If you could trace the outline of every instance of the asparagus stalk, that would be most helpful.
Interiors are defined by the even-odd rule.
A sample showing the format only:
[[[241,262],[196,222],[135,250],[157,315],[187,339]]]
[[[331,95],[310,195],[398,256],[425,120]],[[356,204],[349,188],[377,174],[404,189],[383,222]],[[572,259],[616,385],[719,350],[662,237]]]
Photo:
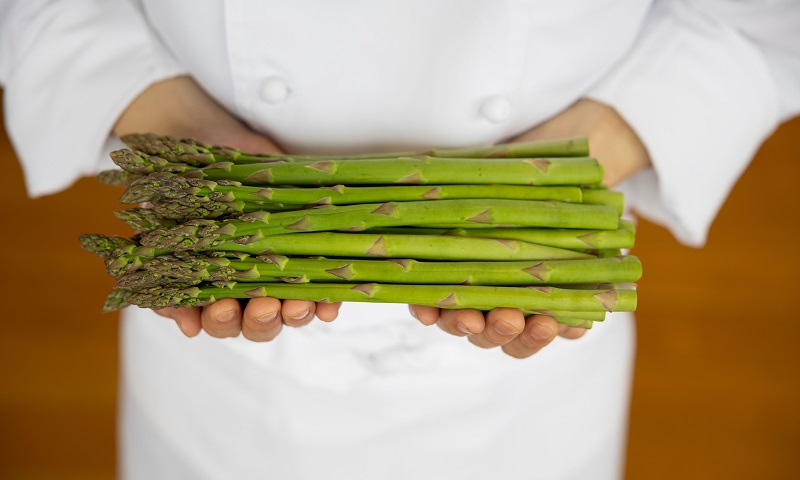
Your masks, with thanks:
[[[258,282],[267,279],[278,279],[294,283],[319,282],[364,282],[422,284],[510,285],[557,284],[604,282],[633,282],[641,278],[641,265],[637,257],[627,256],[580,260],[480,262],[426,262],[409,259],[383,260],[311,258],[291,258],[280,255],[268,255],[241,260],[197,255],[178,259],[167,256],[154,258],[144,263],[143,268],[149,276],[148,280],[166,283],[170,281],[223,281]],[[121,282],[120,286],[129,286],[136,277]]]
[[[503,261],[510,260],[543,260],[591,258],[595,255],[565,249],[561,249],[512,240],[418,235],[321,232],[279,235],[239,242],[228,241],[219,243],[212,242],[206,249],[240,252],[254,254],[270,254],[308,256],[328,256],[366,258],[413,258],[421,260]]]
[[[187,242],[207,240],[211,242],[231,240],[242,237],[254,239],[275,235],[297,232],[311,232],[336,230],[361,231],[370,228],[389,226],[422,225],[444,220],[454,221],[465,228],[471,225],[530,226],[602,229],[616,229],[618,222],[616,211],[610,207],[552,202],[504,200],[485,201],[484,200],[452,200],[352,205],[275,213],[257,212],[236,219],[220,221],[206,220],[191,220],[174,227],[153,230],[141,239],[142,245],[166,249],[175,249],[177,245],[190,246]]]
[[[337,281],[419,284],[509,285],[560,284],[602,282],[635,282],[641,277],[641,264],[637,257],[627,256],[578,260],[479,262],[423,262],[411,259],[385,260],[335,259],[318,258],[308,259],[270,255],[259,257],[260,263],[250,263],[250,269],[241,270],[248,262],[238,267],[232,267],[237,271],[224,280],[255,281],[263,274],[269,277],[287,277],[293,281],[328,282]],[[230,267],[235,262],[225,259]]]
[[[442,157],[477,158],[519,157],[533,158],[538,157],[576,157],[589,155],[588,142],[586,138],[582,137],[502,144],[493,146],[461,149],[438,149],[426,151],[397,152],[381,154],[322,156],[307,155],[293,156],[269,153],[263,154],[249,154],[230,147],[206,145],[191,139],[179,139],[151,134],[132,134],[121,137],[130,149],[162,158],[174,163],[185,163],[191,165],[206,165],[226,161],[236,163],[262,163],[276,160],[289,161],[297,159],[325,160],[332,159],[353,159],[425,155]]]
[[[281,299],[295,299],[319,302],[337,302],[344,301],[382,303],[404,303],[434,306],[441,308],[472,308],[477,305],[526,309],[568,310],[576,312],[633,311],[636,306],[636,291],[631,289],[593,289],[589,290],[563,289],[545,286],[527,287],[428,285],[422,286],[414,285],[369,283],[361,284],[313,284],[264,283],[260,284],[230,282],[214,285],[203,284],[186,288],[155,287],[131,291],[124,299],[128,303],[148,308],[185,307],[208,304],[223,298],[246,298],[269,297]]]
[[[582,190],[574,186],[549,186],[545,187],[510,185],[475,185],[399,186],[354,187],[341,185],[317,188],[252,187],[243,185],[239,182],[219,182],[181,177],[146,176],[133,182],[119,201],[123,203],[154,202],[160,199],[180,199],[188,197],[201,197],[220,202],[241,202],[265,205],[270,202],[303,205],[343,205],[373,203],[457,199],[505,199],[528,200],[553,200],[576,203],[582,202]]]
[[[586,204],[599,205],[605,205],[614,207],[620,216],[624,214],[624,193],[601,188],[583,188],[581,202]]]
[[[222,251],[226,250],[247,253],[273,253],[285,255],[407,258],[453,260],[527,260],[591,258],[589,254],[513,240],[445,236],[341,233],[337,232],[315,232],[264,236],[256,234],[249,237],[221,238],[217,234],[202,232],[202,226],[196,226],[201,221],[192,221],[179,236],[146,235],[148,242],[142,245],[159,251],[204,249]]]
[[[442,157],[467,158],[501,158],[505,157],[516,158],[559,157],[578,157],[589,156],[588,138],[584,137],[574,137],[570,138],[501,144],[493,146],[456,149],[443,149],[431,150],[429,154],[433,156]]]
[[[516,241],[458,237],[387,234],[362,234],[321,232],[313,233],[278,235],[248,243],[222,242],[215,245],[207,245],[204,254],[231,257],[245,257],[249,254],[316,256],[366,258],[408,258],[451,261],[494,261],[576,259],[597,258],[591,254]],[[139,270],[150,259],[165,255],[182,255],[182,251],[144,247],[127,239],[96,234],[87,234],[80,237],[83,248],[103,258],[108,272],[114,278]]]
[[[230,162],[220,162],[200,168],[181,163],[168,162],[162,158],[126,150],[113,151],[111,156],[115,163],[126,171],[136,174],[147,174],[155,172],[173,173],[209,180],[234,180],[249,185],[301,185],[332,186],[340,184],[366,185],[373,184],[474,184],[547,185],[566,185],[599,184],[602,180],[602,169],[597,161],[592,157],[548,158],[446,158],[426,156],[362,159],[358,161],[332,160],[285,162],[266,164],[237,164]]]
[[[629,221],[620,218],[620,227],[616,230],[560,229],[552,228],[488,228],[482,229],[411,227],[400,227],[374,228],[367,231],[373,233],[385,233],[431,235],[445,235],[467,237],[504,239],[515,240],[561,248],[582,251],[604,249],[628,249],[634,247],[635,233],[627,228]]]
[[[598,322],[604,321],[606,313],[605,311],[597,312],[576,312],[564,311],[542,310],[523,310],[523,314],[528,315],[537,314],[550,316],[555,318],[558,323],[580,323],[581,321]],[[558,321],[559,319],[572,319],[565,322]],[[572,325],[576,327],[581,325]]]
[[[567,317],[558,315],[554,315],[553,317],[557,323],[562,324],[573,327],[588,329],[591,329],[593,325],[593,320],[585,319],[577,317]]]

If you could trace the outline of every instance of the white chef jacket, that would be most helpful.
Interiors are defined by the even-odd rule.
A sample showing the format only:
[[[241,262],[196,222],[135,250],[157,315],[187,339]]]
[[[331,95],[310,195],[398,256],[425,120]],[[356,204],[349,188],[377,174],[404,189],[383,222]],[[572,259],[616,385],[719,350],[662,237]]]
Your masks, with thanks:
[[[53,193],[105,166],[111,125],[134,96],[155,81],[188,72],[227,109],[292,152],[349,152],[490,144],[526,131],[585,96],[611,105],[633,126],[648,148],[654,166],[621,185],[629,202],[690,245],[701,245],[718,208],[762,141],[783,120],[800,111],[800,5],[797,1],[471,0],[230,1],[124,0],[0,0],[0,80],[5,90],[6,123],[33,195]],[[579,341],[558,340],[529,360],[518,361],[417,324],[402,305],[345,305],[336,322],[289,330],[267,345],[241,339],[183,338],[174,326],[144,310],[127,311],[122,338],[121,472],[124,478],[282,478],[538,478],[620,478],[634,340],[631,316],[614,314]]]

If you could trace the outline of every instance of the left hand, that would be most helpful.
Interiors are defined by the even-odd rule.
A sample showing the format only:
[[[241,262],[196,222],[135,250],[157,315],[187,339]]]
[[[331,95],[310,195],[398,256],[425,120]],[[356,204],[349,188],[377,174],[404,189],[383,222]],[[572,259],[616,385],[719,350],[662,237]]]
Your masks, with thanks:
[[[604,167],[604,183],[612,187],[650,164],[648,152],[636,133],[612,107],[587,99],[582,99],[546,122],[512,140],[517,142],[577,136],[588,136],[592,154]],[[458,336],[467,336],[470,342],[482,348],[501,347],[506,354],[516,358],[525,358],[534,354],[549,344],[557,336],[575,340],[585,335],[586,329],[557,324],[551,316],[533,315],[525,318],[520,310],[507,308],[497,308],[485,314],[476,310],[451,310],[411,304],[410,309],[413,316],[426,326],[436,324],[446,332]]]
[[[280,147],[268,138],[252,130],[206,94],[192,78],[184,76],[167,79],[152,85],[139,94],[121,114],[114,127],[114,133],[120,136],[129,133],[150,132],[182,138],[193,138],[207,143],[232,146],[250,152],[280,152]],[[244,309],[236,299],[221,299],[206,307],[176,308],[169,307],[155,310],[157,314],[174,320],[184,335],[193,337],[204,331],[211,336],[219,338],[242,336],[252,341],[264,342],[273,340],[280,332],[284,325],[298,327],[309,323],[316,317],[329,323],[337,317],[341,303],[314,302],[298,300],[286,300],[282,302],[274,298],[255,298],[250,300]]]

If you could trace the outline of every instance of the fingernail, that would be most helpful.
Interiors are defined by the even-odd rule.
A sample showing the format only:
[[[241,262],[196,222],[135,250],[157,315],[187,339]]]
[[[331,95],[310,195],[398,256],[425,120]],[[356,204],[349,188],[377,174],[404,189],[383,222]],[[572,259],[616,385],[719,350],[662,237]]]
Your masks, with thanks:
[[[500,321],[495,325],[495,329],[500,335],[507,336],[519,334],[519,330],[509,323],[504,321]]]
[[[218,315],[215,320],[219,323],[227,323],[233,321],[236,316],[237,312],[236,310],[229,310],[231,311],[224,312]]]
[[[468,331],[470,330],[461,322],[458,322],[456,327],[458,331],[464,334],[469,335],[473,332]]]
[[[409,312],[412,317],[418,320],[420,320],[419,319],[415,312],[412,308],[409,308]]]
[[[290,320],[300,320],[304,318],[309,314],[309,310],[305,309],[298,313],[290,315],[287,315],[286,318]]]
[[[271,322],[277,318],[279,312],[278,311],[274,311],[263,315],[254,317],[254,322],[259,323],[267,323]]]
[[[550,338],[554,336],[554,334],[550,328],[546,326],[539,323],[536,323],[531,329],[531,335],[534,339],[539,340],[545,340]]]

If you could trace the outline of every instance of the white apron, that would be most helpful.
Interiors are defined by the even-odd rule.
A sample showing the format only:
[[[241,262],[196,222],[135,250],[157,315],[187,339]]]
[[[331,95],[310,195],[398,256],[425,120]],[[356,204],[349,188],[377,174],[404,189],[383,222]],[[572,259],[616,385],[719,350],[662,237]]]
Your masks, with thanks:
[[[286,328],[273,343],[257,344],[240,338],[221,340],[203,334],[193,339],[184,338],[172,322],[139,308],[127,311],[123,326],[122,425],[122,478],[131,479],[452,479],[613,479],[622,477],[634,339],[632,316],[615,313],[578,341],[559,339],[530,359],[518,360],[505,356],[499,349],[481,350],[465,340],[419,324],[402,305],[344,304],[339,319],[330,324],[317,321],[303,328]]]

